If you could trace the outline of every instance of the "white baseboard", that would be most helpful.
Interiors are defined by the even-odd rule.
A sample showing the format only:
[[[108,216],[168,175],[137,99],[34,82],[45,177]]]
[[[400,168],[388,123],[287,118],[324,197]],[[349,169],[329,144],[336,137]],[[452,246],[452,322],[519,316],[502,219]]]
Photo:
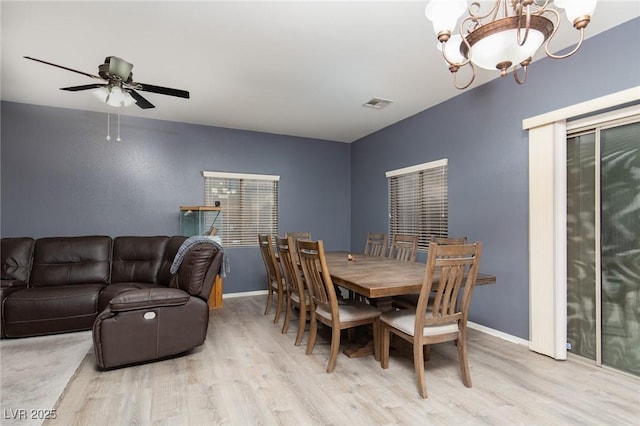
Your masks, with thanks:
[[[468,327],[502,339],[520,345],[529,346],[529,341],[506,333],[469,321],[467,323]]]
[[[259,290],[261,291],[241,292],[235,293],[223,294],[223,299],[228,298],[232,298],[250,296],[265,295],[267,294],[267,290]]]
[[[529,341],[491,328],[469,321],[467,323],[468,327],[502,339],[520,345],[529,346]],[[259,291],[241,292],[235,293],[223,294],[223,299],[228,298],[232,298],[249,296],[266,295],[268,290],[261,290]]]

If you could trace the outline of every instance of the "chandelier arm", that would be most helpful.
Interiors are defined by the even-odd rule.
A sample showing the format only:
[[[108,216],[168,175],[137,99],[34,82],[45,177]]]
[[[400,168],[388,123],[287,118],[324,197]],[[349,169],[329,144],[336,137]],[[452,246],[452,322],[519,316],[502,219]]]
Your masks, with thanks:
[[[562,55],[558,55],[552,54],[549,50],[549,44],[551,40],[552,37],[548,38],[550,39],[545,44],[545,52],[550,58],[557,59],[564,59],[574,54],[578,51],[582,44],[584,40],[584,28],[580,28],[580,38],[578,43],[572,51],[566,54]]]
[[[472,74],[470,80],[465,85],[461,86],[458,85],[457,76],[457,71],[453,73],[454,81],[454,85],[457,89],[461,90],[465,89],[470,86],[473,82],[476,76],[474,64],[470,62],[468,62],[472,71]]]
[[[517,35],[517,42],[519,46],[523,46],[527,40],[530,28],[531,20],[531,6],[527,4],[526,9],[526,15],[525,30],[524,37],[521,36],[521,31],[522,29],[521,24],[522,10],[520,7],[520,14],[517,21],[518,22]]]
[[[460,63],[458,63],[452,60],[447,56],[446,51],[446,41],[442,41],[441,44],[443,57],[447,63],[451,66],[461,67],[466,65],[470,63],[470,58],[468,58],[464,61]],[[465,37],[462,37],[463,41],[468,45],[468,42],[467,42]]]
[[[523,71],[523,77],[521,81],[519,77],[518,76],[518,68],[514,68],[513,72],[514,78],[517,83],[521,85],[525,83],[526,82],[528,66],[526,65],[522,65],[521,68]]]

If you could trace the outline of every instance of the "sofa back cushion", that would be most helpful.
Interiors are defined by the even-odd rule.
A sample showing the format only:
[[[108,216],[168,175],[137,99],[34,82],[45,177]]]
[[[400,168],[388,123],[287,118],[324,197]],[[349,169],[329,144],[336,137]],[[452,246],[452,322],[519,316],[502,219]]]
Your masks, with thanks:
[[[26,282],[28,281],[35,239],[26,237],[20,238],[2,238],[0,244],[0,262],[1,274],[3,279],[13,279]]]
[[[169,238],[165,236],[126,236],[115,238],[113,244],[113,256],[112,261],[111,284],[132,282],[141,283],[157,283],[159,271],[164,259],[165,251]]]
[[[192,296],[198,297],[205,301],[208,300],[216,275],[219,273],[222,262],[223,251],[211,244],[199,243],[190,248],[185,255],[175,277],[176,283],[178,287]]]
[[[160,284],[168,287],[171,286],[171,283],[173,276],[170,272],[171,266],[178,250],[187,237],[183,236],[170,236],[165,249],[165,251],[158,275],[158,284]]]
[[[63,237],[41,238],[35,241],[33,263],[29,286],[34,287],[81,284],[108,284],[110,275],[111,248],[112,240],[109,236],[83,236],[79,237]]]

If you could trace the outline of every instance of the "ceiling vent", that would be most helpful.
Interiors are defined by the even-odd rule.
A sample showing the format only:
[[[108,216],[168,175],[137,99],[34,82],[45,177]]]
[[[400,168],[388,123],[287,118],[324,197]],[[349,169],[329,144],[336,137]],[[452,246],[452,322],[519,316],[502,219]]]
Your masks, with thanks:
[[[361,106],[365,107],[379,109],[381,109],[392,103],[394,101],[390,100],[381,98],[373,98]]]

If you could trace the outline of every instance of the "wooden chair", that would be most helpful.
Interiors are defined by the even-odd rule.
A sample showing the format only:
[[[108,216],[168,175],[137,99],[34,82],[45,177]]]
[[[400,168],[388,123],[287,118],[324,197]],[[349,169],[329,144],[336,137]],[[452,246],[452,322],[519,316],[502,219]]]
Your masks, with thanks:
[[[348,299],[338,303],[335,289],[327,265],[322,241],[308,241],[298,240],[298,252],[308,291],[311,297],[310,326],[310,333],[305,354],[310,355],[314,348],[317,335],[318,321],[332,328],[331,347],[329,360],[326,372],[330,373],[335,369],[340,343],[341,330],[369,324],[373,326],[375,360],[379,360],[379,344],[378,340],[379,328],[378,318],[382,313],[375,308],[361,301]]]
[[[291,237],[294,241],[294,244],[298,239],[305,240],[311,240],[311,232],[285,232],[285,238]]]
[[[464,237],[432,237],[431,241],[436,243],[439,245],[458,245],[467,244],[467,238],[466,236]]]
[[[418,301],[418,294],[409,294],[405,295],[396,296],[392,297],[392,305],[397,308],[403,309],[410,308],[416,308]],[[467,243],[467,236],[463,237],[432,237],[432,241],[440,245],[458,245]]]
[[[285,238],[291,237],[293,240],[293,258],[296,264],[300,264],[299,263],[297,252],[297,240],[305,240],[310,241],[312,237],[311,236],[311,232],[285,232]]]
[[[397,260],[408,261],[415,261],[418,247],[418,236],[416,235],[394,234],[389,252],[389,258],[393,258]]]
[[[278,322],[283,307],[285,291],[280,268],[274,252],[272,238],[270,234],[259,234],[258,238],[261,254],[266,268],[268,284],[267,291],[268,291],[267,304],[265,310],[264,315],[268,314],[273,303],[273,294],[277,295],[277,308],[274,318],[274,323]]]
[[[430,244],[424,281],[419,297],[417,308],[395,311],[383,314],[381,318],[381,367],[387,369],[389,365],[390,334],[396,335],[413,344],[413,355],[419,393],[424,398],[428,398],[424,370],[425,346],[448,341],[456,341],[462,378],[464,385],[471,388],[471,380],[467,358],[466,329],[469,308],[478,272],[482,248],[481,242],[466,245],[439,245],[435,243]],[[436,291],[432,307],[428,304],[432,291]],[[439,276],[439,285],[435,289],[433,283]]]
[[[388,242],[388,235],[383,233],[368,233],[366,245],[365,244],[364,254],[369,255],[386,257],[387,248]]]
[[[276,238],[276,245],[279,258],[285,281],[287,303],[282,331],[283,335],[288,332],[291,315],[294,307],[299,310],[299,321],[295,344],[297,347],[301,344],[307,320],[311,305],[309,296],[305,288],[301,275],[300,269],[293,257],[295,249],[292,237],[286,238]]]

